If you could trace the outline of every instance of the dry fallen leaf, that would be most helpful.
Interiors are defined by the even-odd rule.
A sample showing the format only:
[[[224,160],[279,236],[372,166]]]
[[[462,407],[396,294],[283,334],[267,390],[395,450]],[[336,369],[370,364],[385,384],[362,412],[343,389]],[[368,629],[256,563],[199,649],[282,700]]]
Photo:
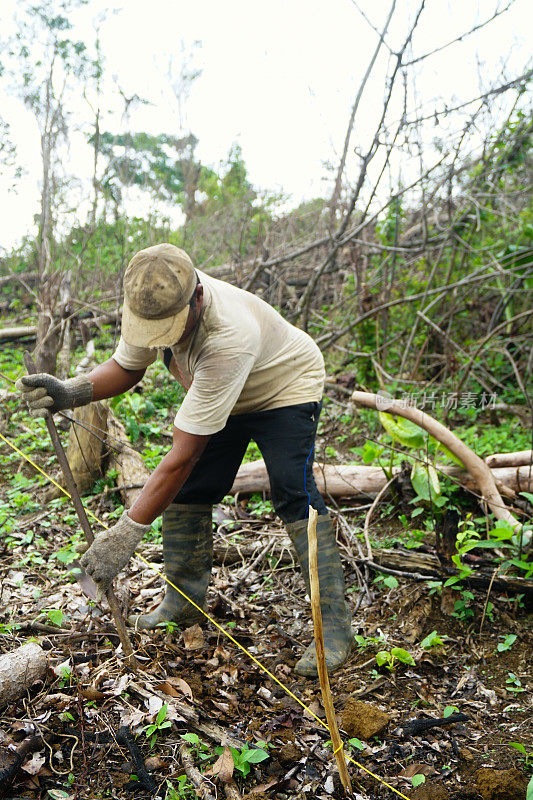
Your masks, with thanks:
[[[164,704],[162,699],[152,694],[145,703],[147,705],[149,714],[153,716],[157,715],[157,714],[163,705]]]
[[[46,758],[45,754],[34,753],[31,758],[21,768],[30,775],[37,775],[41,769],[45,762]]]
[[[225,746],[222,753],[212,767],[211,770],[212,775],[217,777],[221,782],[226,783],[232,779],[234,768],[234,763],[232,754],[229,747]]]
[[[148,770],[157,770],[168,769],[169,763],[157,755],[149,757],[144,761],[145,765]]]
[[[431,775],[435,772],[434,768],[428,765],[419,763],[412,763],[399,773],[399,776],[403,777],[410,778],[417,774],[421,774],[427,776]]]
[[[106,699],[106,695],[92,686],[88,686],[80,690],[81,695],[88,700],[93,701],[102,701]]]
[[[313,715],[309,711],[313,712],[316,716],[323,717],[324,713],[322,708],[320,704],[316,699],[307,705],[309,712],[306,708],[303,713],[304,718],[309,719],[314,719]]]
[[[122,726],[126,726],[130,727],[134,729],[144,723],[147,715],[143,711],[133,708],[129,708],[122,711],[120,717],[120,723]]]
[[[180,697],[185,696],[192,700],[193,700],[193,696],[192,689],[186,681],[180,678],[175,678],[169,677],[164,681],[156,686],[157,690],[161,691],[170,696],[175,697]]]
[[[183,638],[184,646],[186,650],[192,650],[199,649],[205,646],[205,640],[203,632],[200,625],[196,624],[184,630],[182,634]]]

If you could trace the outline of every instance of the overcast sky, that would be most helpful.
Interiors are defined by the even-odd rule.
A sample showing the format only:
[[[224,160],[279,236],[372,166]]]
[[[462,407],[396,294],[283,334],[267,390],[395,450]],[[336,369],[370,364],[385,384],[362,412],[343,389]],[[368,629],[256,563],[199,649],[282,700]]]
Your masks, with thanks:
[[[100,32],[106,75],[102,105],[104,112],[102,128],[117,132],[124,129],[179,133],[178,107],[167,78],[169,60],[173,56],[176,72],[184,53],[194,53],[193,65],[203,72],[192,87],[185,109],[184,127],[199,138],[198,153],[204,163],[217,166],[235,142],[240,143],[252,182],[260,188],[284,190],[294,203],[331,192],[331,177],[324,165],[337,163],[353,99],[377,42],[377,36],[351,0],[272,0],[267,3],[253,0],[150,0],[126,0],[90,0],[86,8],[72,15],[78,36],[91,44],[94,40],[94,20],[100,18]],[[432,111],[438,97],[450,104],[463,101],[524,70],[531,48],[532,13],[530,0],[516,0],[510,10],[479,32],[415,66],[410,73],[416,80],[416,94],[425,111]],[[11,246],[33,229],[33,215],[38,211],[39,141],[36,123],[4,79],[0,86],[0,115],[10,124],[20,163],[26,171],[14,192],[7,193],[7,183],[0,178],[0,249]],[[428,0],[406,58],[413,58],[443,44],[489,17],[505,0]],[[384,47],[364,96],[352,142],[354,146],[367,147],[385,90],[385,77],[391,65],[391,55]],[[90,174],[91,158],[83,127],[92,117],[79,92],[69,100],[72,124],[83,129],[74,135],[65,166],[80,179]],[[401,44],[419,3],[414,0],[400,0],[386,40],[393,50]],[[4,38],[15,30],[14,18],[34,0],[1,0],[0,29]],[[372,23],[381,28],[389,10],[390,0],[359,1]],[[150,101],[150,105],[134,108],[128,123],[122,118],[123,106],[117,91],[118,85],[127,96],[136,94]],[[88,187],[73,183],[72,205],[80,205]],[[447,137],[447,127],[435,126],[434,136]]]

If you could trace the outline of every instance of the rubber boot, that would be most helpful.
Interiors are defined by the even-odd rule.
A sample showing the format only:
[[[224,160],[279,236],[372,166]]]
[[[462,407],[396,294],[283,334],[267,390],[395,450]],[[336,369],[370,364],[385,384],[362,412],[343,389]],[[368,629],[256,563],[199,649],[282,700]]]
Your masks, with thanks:
[[[163,551],[166,577],[179,588],[199,606],[203,608],[211,573],[213,551],[212,505],[183,505],[173,503],[162,514],[162,525]],[[165,598],[154,611],[147,614],[131,616],[128,620],[130,624],[138,628],[151,629],[163,622],[172,622],[183,627],[187,627],[203,619],[203,615],[177,591],[170,584],[165,583]]]
[[[343,570],[331,518],[327,515],[320,515],[317,521],[318,569],[326,664],[328,673],[335,671],[347,660],[353,645],[353,636],[351,628],[351,614],[344,597],[345,588]],[[285,525],[296,551],[309,596],[310,592],[307,527],[309,521],[306,519]],[[299,675],[307,677],[318,677],[315,644],[313,640],[295,666],[295,672]]]

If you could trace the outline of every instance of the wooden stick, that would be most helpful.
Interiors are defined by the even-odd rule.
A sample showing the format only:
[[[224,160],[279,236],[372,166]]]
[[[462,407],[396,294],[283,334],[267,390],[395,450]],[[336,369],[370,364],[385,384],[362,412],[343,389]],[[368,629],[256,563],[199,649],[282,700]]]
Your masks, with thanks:
[[[343,752],[343,743],[339,734],[331,692],[325,658],[322,617],[321,613],[317,547],[317,521],[318,513],[311,505],[309,509],[308,534],[309,562],[309,573],[311,593],[311,601],[318,672],[325,713],[341,781],[347,794],[352,794],[352,787]]]
[[[81,527],[89,545],[94,541],[94,536],[83,505],[53,419],[51,413],[46,413],[45,421],[59,463],[61,467],[67,490],[72,500],[80,522]],[[137,670],[138,666],[120,607],[114,591],[111,587],[107,592],[106,596],[117,630],[118,635],[124,651],[128,667]],[[24,351],[24,361],[28,374],[35,374],[37,370],[29,351]]]

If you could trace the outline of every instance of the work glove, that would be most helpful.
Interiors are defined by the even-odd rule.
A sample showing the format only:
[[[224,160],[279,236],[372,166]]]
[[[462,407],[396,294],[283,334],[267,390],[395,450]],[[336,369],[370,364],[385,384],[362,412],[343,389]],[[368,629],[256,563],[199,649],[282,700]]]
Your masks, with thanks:
[[[137,546],[151,526],[134,522],[125,511],[115,525],[103,532],[96,534],[93,542],[90,546],[86,543],[78,545],[76,549],[78,553],[85,553],[80,560],[80,565],[95,582],[102,594],[106,594],[111,587],[113,579],[127,564],[133,555]]]
[[[34,417],[45,417],[47,410],[53,413],[65,409],[70,409],[90,403],[93,396],[93,384],[85,374],[66,380],[61,380],[49,374],[41,373],[21,377],[15,385],[28,405],[30,415]]]

